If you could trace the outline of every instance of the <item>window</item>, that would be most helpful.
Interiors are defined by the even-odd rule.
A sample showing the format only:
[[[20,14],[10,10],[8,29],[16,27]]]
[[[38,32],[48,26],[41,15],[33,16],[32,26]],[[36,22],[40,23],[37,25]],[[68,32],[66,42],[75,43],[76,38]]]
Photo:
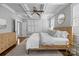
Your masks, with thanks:
[[[3,29],[7,27],[7,24],[5,19],[1,19],[0,17],[0,29]]]

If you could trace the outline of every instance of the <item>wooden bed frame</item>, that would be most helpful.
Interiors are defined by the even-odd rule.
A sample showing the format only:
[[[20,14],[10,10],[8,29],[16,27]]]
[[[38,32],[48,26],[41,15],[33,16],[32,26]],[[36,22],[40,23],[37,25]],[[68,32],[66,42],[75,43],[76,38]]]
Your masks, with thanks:
[[[54,28],[55,30],[66,31],[70,34],[68,35],[69,43],[68,41],[67,45],[50,45],[52,46],[44,45],[45,46],[41,45],[39,48],[35,48],[27,50],[28,55],[29,54],[29,50],[57,50],[55,49],[60,50],[66,50],[67,53],[67,50],[73,47],[73,36],[72,31],[72,27],[60,27],[58,28]]]

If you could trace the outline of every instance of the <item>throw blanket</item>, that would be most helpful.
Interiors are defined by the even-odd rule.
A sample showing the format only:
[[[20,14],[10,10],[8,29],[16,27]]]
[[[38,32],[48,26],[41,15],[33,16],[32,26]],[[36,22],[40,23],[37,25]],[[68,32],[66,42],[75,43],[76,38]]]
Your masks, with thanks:
[[[39,39],[40,41],[39,33],[35,33],[31,35],[30,38],[28,38],[26,45],[26,49],[35,48],[39,48],[40,43],[38,42],[40,42]]]

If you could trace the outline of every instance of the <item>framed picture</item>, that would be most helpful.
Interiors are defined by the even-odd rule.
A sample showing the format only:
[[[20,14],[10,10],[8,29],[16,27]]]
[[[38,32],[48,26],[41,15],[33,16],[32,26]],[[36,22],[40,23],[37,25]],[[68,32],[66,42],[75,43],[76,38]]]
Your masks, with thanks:
[[[5,19],[1,19],[0,17],[0,29],[3,29],[7,27],[7,23]]]

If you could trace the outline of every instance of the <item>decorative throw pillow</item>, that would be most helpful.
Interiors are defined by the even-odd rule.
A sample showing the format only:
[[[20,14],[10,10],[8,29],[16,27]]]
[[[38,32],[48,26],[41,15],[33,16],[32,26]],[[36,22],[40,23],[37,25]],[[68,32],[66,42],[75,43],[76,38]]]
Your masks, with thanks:
[[[54,36],[54,35],[56,32],[56,30],[51,31],[53,30],[48,30],[48,34],[52,36]]]
[[[57,30],[54,36],[55,37],[67,38],[68,32],[64,31],[61,31]]]
[[[62,36],[63,38],[67,38],[67,37],[69,33],[66,31],[62,31]]]
[[[56,37],[67,38],[68,32],[66,31],[54,30],[48,30],[48,34],[52,36],[52,37]]]
[[[55,34],[54,33],[53,37],[61,37],[61,31],[57,30]]]

